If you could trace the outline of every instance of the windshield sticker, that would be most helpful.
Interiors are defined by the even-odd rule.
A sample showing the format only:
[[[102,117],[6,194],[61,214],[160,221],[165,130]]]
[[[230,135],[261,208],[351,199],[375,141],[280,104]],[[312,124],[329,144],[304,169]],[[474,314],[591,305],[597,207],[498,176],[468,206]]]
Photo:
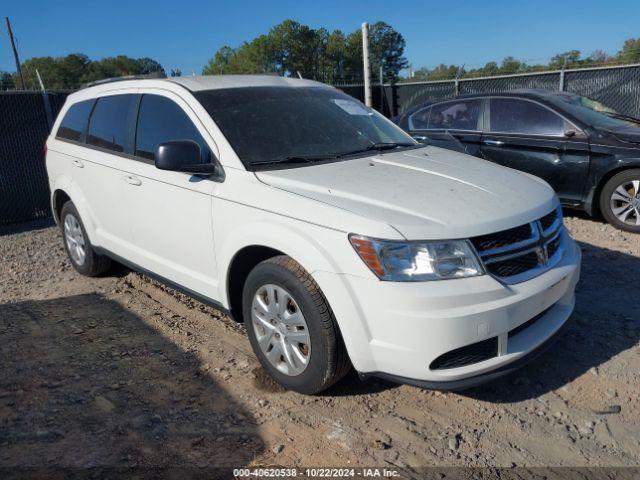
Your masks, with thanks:
[[[372,112],[362,105],[355,101],[343,99],[333,99],[332,101],[339,107],[346,112],[351,115],[372,115]]]

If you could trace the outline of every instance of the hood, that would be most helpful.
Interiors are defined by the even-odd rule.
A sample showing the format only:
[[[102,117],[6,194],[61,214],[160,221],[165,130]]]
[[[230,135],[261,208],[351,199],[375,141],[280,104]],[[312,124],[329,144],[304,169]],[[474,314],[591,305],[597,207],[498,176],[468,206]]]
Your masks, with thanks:
[[[273,187],[310,198],[392,226],[408,239],[444,239],[465,238],[506,229],[531,221],[548,213],[558,204],[555,194],[549,185],[536,177],[463,154],[435,147],[430,146],[420,149],[398,152],[282,170],[255,172],[259,180]]]

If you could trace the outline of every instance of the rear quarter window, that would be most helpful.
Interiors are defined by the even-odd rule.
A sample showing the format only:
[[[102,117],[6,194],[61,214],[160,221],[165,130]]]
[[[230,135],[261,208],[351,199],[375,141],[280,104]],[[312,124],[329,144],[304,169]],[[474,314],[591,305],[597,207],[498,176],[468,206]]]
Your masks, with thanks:
[[[73,104],[67,111],[61,122],[55,137],[70,140],[84,142],[84,137],[89,117],[95,101],[92,99]]]
[[[409,117],[408,122],[409,128],[412,130],[428,129],[428,125],[429,117],[431,109],[431,105],[414,113]]]

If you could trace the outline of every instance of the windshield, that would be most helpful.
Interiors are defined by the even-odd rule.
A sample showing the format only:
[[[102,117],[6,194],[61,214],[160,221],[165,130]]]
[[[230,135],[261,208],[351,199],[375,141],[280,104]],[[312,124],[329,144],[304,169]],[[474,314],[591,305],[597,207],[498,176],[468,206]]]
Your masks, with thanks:
[[[614,110],[606,106],[601,103],[586,97],[575,95],[561,94],[552,96],[553,101],[585,123],[597,128],[612,129],[621,127],[638,126],[638,124],[632,121],[626,120]]]
[[[396,126],[376,112],[349,96],[335,89],[323,87],[249,87],[201,91],[194,94],[216,123],[247,168],[254,169],[261,165],[279,162],[283,164],[301,160],[308,162],[334,158],[344,155],[361,153],[372,150],[387,150],[418,145],[413,139]]]

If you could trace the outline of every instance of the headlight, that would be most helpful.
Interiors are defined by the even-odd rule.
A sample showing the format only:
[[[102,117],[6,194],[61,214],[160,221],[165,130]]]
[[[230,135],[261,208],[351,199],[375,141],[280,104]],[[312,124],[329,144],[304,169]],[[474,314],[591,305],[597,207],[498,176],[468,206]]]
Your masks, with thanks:
[[[374,239],[352,234],[348,237],[352,245],[362,260],[381,280],[394,281],[425,281],[451,279],[477,276],[485,273],[469,241],[465,240],[411,242],[401,241],[389,241]]]

